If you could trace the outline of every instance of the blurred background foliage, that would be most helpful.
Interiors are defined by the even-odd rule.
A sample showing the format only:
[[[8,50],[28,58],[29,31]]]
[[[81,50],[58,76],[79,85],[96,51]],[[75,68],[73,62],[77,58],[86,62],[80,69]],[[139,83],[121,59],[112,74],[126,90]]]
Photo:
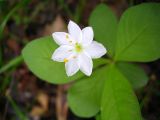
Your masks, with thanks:
[[[0,120],[66,120],[86,120],[73,115],[69,109],[66,102],[66,91],[69,85],[65,85],[61,86],[53,85],[40,80],[36,77],[29,71],[24,63],[21,55],[21,51],[24,46],[30,41],[34,39],[42,36],[49,35],[55,31],[66,31],[66,25],[70,18],[71,19],[78,23],[82,28],[88,24],[88,19],[91,12],[95,7],[97,5],[102,2],[110,6],[110,7],[115,13],[118,18],[120,17],[124,10],[131,6],[145,2],[160,2],[160,0],[42,0],[0,0]],[[160,120],[160,62],[158,59],[157,61],[144,64],[140,64],[144,69],[149,76],[150,80],[146,87],[136,91],[145,120]],[[92,119],[87,120],[94,120],[94,118],[90,118]]]

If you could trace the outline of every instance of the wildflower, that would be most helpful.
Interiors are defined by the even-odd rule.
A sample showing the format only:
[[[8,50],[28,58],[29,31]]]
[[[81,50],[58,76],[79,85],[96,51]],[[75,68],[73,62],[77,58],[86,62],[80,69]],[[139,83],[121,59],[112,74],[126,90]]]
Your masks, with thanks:
[[[80,70],[86,75],[89,76],[91,75],[93,67],[93,64],[92,59],[99,58],[103,56],[107,52],[104,46],[101,44],[93,40],[94,35],[92,27],[85,27],[85,28],[81,30],[79,26],[75,23],[72,21],[70,21],[68,25],[68,32],[70,33],[60,32],[54,32],[52,35],[55,41],[60,47],[55,50],[52,56],[52,60],[65,63],[65,67],[67,75],[70,76],[74,75],[74,74]]]

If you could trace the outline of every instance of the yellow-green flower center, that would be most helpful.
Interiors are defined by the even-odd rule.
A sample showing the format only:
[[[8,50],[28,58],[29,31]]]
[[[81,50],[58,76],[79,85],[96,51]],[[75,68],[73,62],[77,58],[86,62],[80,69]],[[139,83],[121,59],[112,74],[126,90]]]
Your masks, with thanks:
[[[77,52],[81,52],[83,48],[82,48],[81,44],[76,43],[75,46],[75,51]]]

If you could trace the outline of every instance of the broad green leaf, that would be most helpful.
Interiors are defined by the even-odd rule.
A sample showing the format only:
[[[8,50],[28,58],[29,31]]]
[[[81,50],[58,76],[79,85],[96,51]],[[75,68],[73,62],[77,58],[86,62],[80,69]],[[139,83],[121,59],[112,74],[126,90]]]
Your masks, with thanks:
[[[156,3],[147,3],[139,5],[129,8],[122,16],[120,21],[117,36],[116,54],[115,58],[116,60],[127,61],[146,62],[155,60],[159,58],[160,58],[160,11],[160,4]]]
[[[139,105],[137,99],[133,91],[131,86],[128,81],[123,75],[114,65],[110,65],[107,70],[107,79],[105,82],[104,90],[103,92],[101,104],[101,119],[104,120],[142,120]]]
[[[99,112],[100,108],[101,95],[102,93],[104,82],[106,79],[106,66],[96,70],[91,77],[85,78],[82,80],[78,81],[69,89],[68,96],[68,102],[71,109],[77,116],[84,117],[90,117],[94,116]]]
[[[100,41],[99,42],[103,43],[103,44],[107,49],[109,53],[109,55],[112,55],[113,56],[115,49],[116,40],[117,26],[117,20],[115,16],[110,9],[111,8],[108,8],[105,4],[101,4],[97,6],[92,13],[90,17],[89,22],[90,26],[92,26],[94,31],[96,41]]]
[[[45,80],[51,83],[55,83],[60,84],[67,83],[76,79],[83,76],[84,75],[80,72],[79,72],[75,75],[71,77],[68,77],[66,74],[65,70],[64,63],[56,62],[52,60],[51,61],[51,57],[55,49],[58,47],[51,36],[47,37],[44,37],[33,41],[28,44],[27,45],[23,50],[22,53],[25,61],[31,71],[36,75],[43,80]],[[94,67],[98,66],[105,63],[105,60],[101,59],[98,59],[94,61]]]
[[[101,114],[97,114],[99,115],[96,115],[96,120],[101,120]]]
[[[147,83],[149,79],[147,75],[144,70],[137,65],[129,63],[123,62],[121,62],[117,64],[117,66],[122,73],[129,81],[134,89],[137,89],[145,86]]]

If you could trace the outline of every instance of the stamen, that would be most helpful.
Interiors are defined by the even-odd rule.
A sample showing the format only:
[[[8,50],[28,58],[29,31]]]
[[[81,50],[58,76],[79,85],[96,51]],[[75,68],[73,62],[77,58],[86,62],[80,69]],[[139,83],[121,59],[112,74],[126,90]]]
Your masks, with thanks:
[[[71,39],[70,41],[68,34],[66,34],[66,39],[71,45],[72,41]]]
[[[74,59],[78,57],[74,56],[73,56]]]
[[[68,59],[65,58],[64,61],[65,63],[68,62]]]
[[[76,53],[77,52],[81,52],[83,48],[82,48],[81,44],[76,43],[75,46]]]
[[[66,34],[66,38],[68,41],[69,37],[68,34]]]

